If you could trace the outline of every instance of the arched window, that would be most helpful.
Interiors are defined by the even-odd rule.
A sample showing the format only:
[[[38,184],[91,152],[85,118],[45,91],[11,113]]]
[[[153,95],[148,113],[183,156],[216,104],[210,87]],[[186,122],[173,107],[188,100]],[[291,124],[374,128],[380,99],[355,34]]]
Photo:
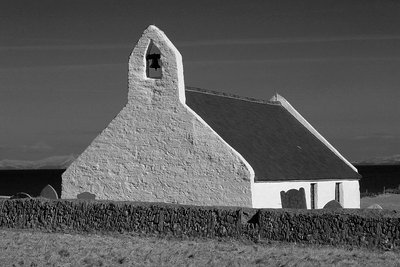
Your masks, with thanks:
[[[148,47],[146,55],[146,74],[148,78],[159,79],[163,78],[162,77],[162,69],[161,54],[159,49],[154,45],[153,41],[151,41]]]

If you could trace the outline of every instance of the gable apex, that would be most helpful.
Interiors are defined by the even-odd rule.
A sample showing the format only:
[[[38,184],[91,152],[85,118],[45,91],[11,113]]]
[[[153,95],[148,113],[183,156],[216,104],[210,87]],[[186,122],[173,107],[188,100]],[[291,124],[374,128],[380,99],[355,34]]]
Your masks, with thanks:
[[[159,28],[154,25],[150,25],[145,29],[144,33],[145,33],[149,31],[157,31],[161,33],[163,33]]]
[[[279,104],[280,106],[281,102],[281,99],[285,99],[282,96],[277,93],[275,93],[269,100],[268,102],[271,104]]]

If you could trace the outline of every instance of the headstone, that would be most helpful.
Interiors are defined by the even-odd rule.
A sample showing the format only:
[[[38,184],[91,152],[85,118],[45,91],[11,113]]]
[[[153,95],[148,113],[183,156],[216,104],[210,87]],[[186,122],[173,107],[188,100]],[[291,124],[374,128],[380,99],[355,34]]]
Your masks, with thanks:
[[[340,209],[344,208],[342,206],[339,202],[335,200],[332,200],[328,202],[323,208],[324,209]]]
[[[295,189],[291,189],[286,192],[282,191],[280,192],[281,198],[282,208],[303,209],[307,209],[305,194],[305,190],[301,187],[299,190]]]
[[[16,199],[29,198],[33,198],[28,194],[23,192],[19,192],[14,195],[9,198],[11,199]]]
[[[90,200],[95,200],[96,195],[94,194],[92,194],[88,192],[84,192],[77,195],[78,200],[79,199]]]
[[[58,199],[58,195],[54,188],[51,185],[47,184],[42,190],[40,194],[40,197],[51,199]]]
[[[378,209],[382,210],[383,209],[380,205],[376,204],[373,204],[368,207],[366,208],[369,209]]]

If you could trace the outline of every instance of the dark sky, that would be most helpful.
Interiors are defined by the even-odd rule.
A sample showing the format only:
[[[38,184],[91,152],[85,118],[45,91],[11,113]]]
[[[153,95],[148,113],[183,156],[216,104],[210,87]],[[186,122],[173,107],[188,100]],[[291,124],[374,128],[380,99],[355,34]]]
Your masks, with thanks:
[[[160,1],[81,1],[60,1],[2,0],[0,4],[0,159],[34,160],[50,156],[80,154],[99,132],[104,129],[126,103],[127,91],[127,63],[129,55],[144,29],[152,23],[164,31],[183,56],[185,81],[187,85],[264,99],[268,99],[276,92],[282,95],[324,136],[349,160],[360,160],[400,153],[400,1],[391,0],[295,1],[276,0],[248,1]]]

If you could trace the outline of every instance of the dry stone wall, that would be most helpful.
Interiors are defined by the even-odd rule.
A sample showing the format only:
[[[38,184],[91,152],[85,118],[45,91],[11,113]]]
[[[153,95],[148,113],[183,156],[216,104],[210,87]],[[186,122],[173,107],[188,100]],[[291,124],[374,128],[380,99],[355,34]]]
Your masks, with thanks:
[[[204,121],[185,104],[185,97],[182,61],[181,55],[164,34],[154,26],[150,26],[144,33],[132,53],[129,63],[129,84],[128,103],[108,126],[64,173],[62,179],[62,199],[75,199],[81,192],[89,192],[96,195],[96,199],[124,200],[204,205],[218,205],[251,207],[251,181],[254,177],[251,168],[238,153],[226,144]],[[146,51],[151,42],[161,51],[162,79],[146,78]]]
[[[385,249],[385,250],[400,249],[400,214],[393,211],[375,210],[302,210],[256,209],[232,207],[207,207],[170,204],[99,201],[28,199],[19,199],[15,200],[0,200],[0,228],[18,228],[33,229],[53,232],[104,233],[110,232],[181,237],[233,238],[250,240],[255,242],[272,240],[298,243],[355,246]]]

